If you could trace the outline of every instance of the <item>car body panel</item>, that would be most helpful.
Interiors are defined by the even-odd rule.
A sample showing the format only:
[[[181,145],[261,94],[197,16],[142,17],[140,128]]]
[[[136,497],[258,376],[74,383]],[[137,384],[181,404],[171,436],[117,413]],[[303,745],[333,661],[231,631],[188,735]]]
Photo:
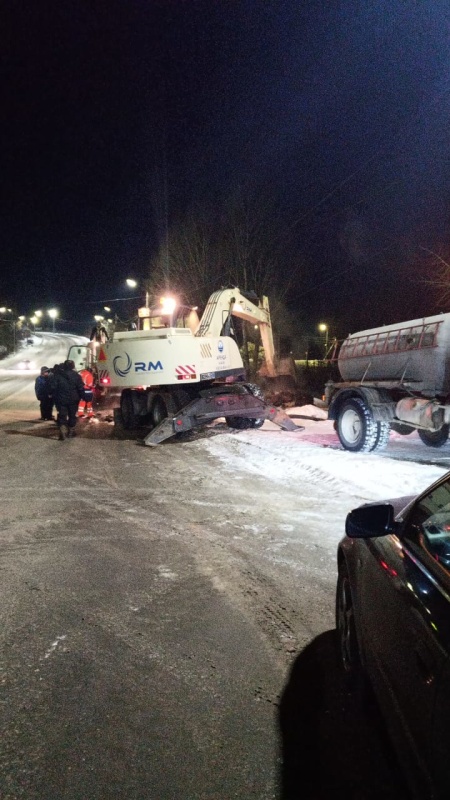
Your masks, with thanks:
[[[445,530],[445,511],[429,516],[436,502],[445,502],[448,495],[450,509],[450,479],[449,474],[417,498],[399,498],[391,502],[397,514],[397,534],[353,538],[345,537],[340,544],[337,558],[345,560],[352,590],[356,627],[363,665],[372,683],[403,763],[414,785],[418,797],[450,797],[450,760],[443,755],[450,750],[450,728],[443,709],[449,710],[450,684],[450,575],[445,560],[436,553],[436,539],[430,545],[425,534],[430,528],[436,527],[438,538]],[[440,524],[432,526],[435,517]]]

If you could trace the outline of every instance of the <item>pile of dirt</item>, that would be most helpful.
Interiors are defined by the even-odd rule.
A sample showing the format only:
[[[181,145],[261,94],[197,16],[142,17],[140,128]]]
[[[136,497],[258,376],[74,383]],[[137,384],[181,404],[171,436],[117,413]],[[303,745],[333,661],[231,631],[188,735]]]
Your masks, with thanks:
[[[266,391],[264,395],[266,402],[272,405],[286,409],[294,407],[308,405],[313,403],[313,396],[301,388],[293,388],[276,391]]]

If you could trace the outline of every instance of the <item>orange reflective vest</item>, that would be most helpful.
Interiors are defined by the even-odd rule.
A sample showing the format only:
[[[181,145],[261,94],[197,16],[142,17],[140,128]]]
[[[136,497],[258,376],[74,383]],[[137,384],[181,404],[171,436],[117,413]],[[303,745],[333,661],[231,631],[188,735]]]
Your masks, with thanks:
[[[94,378],[92,374],[88,369],[84,369],[79,373],[83,381],[85,390],[86,389],[93,389],[94,382]]]

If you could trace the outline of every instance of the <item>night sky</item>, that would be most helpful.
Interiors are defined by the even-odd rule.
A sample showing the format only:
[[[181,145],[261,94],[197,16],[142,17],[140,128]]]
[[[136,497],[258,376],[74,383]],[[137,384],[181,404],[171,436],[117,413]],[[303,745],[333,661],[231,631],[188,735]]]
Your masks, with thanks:
[[[287,226],[294,231],[302,266],[292,250],[294,281],[287,300],[301,327],[325,320],[339,333],[448,310],[428,282],[433,276],[431,252],[449,256],[450,201],[449,114],[450,92],[450,4],[434,0],[370,2],[293,0],[128,0],[29,2],[6,0],[0,11],[2,38],[2,124],[0,133],[3,195],[0,301],[27,315],[36,307],[57,306],[70,327],[97,312],[103,300],[122,296],[125,277],[145,279],[163,238],[194,208],[221,204],[241,186],[252,185],[284,205]]]

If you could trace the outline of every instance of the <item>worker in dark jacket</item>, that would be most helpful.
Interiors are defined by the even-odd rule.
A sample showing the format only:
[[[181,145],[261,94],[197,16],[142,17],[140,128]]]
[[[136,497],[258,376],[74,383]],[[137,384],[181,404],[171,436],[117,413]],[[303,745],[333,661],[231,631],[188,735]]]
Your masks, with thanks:
[[[103,344],[109,341],[109,336],[106,328],[100,321],[91,329],[90,341],[94,341],[98,343],[102,343]]]
[[[59,428],[59,439],[64,440],[67,436],[71,437],[75,436],[75,430],[79,400],[84,396],[84,387],[82,379],[79,374],[75,371],[75,363],[71,360],[67,360],[54,371],[50,381],[51,389],[58,413],[57,420],[57,424]]]
[[[50,372],[48,366],[43,366],[40,371],[40,375],[36,378],[35,385],[35,391],[36,397],[40,404],[41,420],[52,420],[53,418],[52,414],[54,402],[50,390]]]

